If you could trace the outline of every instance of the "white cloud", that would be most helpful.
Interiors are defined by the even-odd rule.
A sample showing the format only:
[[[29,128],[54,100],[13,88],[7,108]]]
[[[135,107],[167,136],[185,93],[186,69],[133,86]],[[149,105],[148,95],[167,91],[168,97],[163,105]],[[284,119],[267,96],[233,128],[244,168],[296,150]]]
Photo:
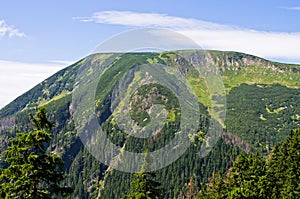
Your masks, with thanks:
[[[53,74],[66,66],[65,64],[36,64],[26,63],[7,61],[0,60],[0,91],[1,95],[0,102],[0,108],[7,104],[22,94],[30,89],[35,85],[39,83]]]
[[[206,49],[237,51],[251,54],[267,58],[293,60],[300,62],[300,32],[294,32],[290,33],[286,32],[272,32],[252,30],[233,26],[213,23],[208,22],[196,19],[176,17],[164,14],[150,13],[141,13],[125,11],[104,11],[95,13],[90,17],[77,17],[77,19],[83,22],[89,22],[120,25],[136,27],[147,27],[170,28],[189,37],[198,43],[202,47]]]
[[[144,27],[158,27],[184,29],[188,28],[189,29],[196,27],[206,29],[219,29],[226,28],[226,26],[221,25],[207,22],[189,18],[184,18],[169,16],[165,14],[149,13],[141,13],[125,11],[105,11],[101,12],[97,12],[90,17],[80,17],[74,18],[84,22],[91,22],[107,24],[123,25],[127,26]]]
[[[247,53],[267,58],[279,59],[294,60],[300,60],[300,33],[269,32],[245,30],[221,30],[217,31],[197,30],[181,30],[179,32],[191,38],[204,48],[209,49],[236,51]]]
[[[300,6],[295,6],[293,7],[286,7],[286,9],[291,10],[299,10],[300,12]]]
[[[74,63],[74,61],[59,60],[50,60],[49,63],[61,65],[68,66]]]
[[[25,34],[12,26],[7,24],[4,20],[0,20],[0,37],[2,37],[8,35],[10,37],[25,37]]]

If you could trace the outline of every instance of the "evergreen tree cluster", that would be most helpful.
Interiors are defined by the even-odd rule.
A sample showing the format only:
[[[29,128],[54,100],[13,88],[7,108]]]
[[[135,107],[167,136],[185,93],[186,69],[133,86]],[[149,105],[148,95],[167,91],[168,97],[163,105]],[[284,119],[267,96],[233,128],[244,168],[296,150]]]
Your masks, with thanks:
[[[126,194],[125,198],[128,199],[161,199],[163,198],[162,193],[162,191],[160,187],[161,185],[160,183],[154,180],[155,174],[150,172],[142,172],[134,174],[135,179],[131,182],[131,190]]]
[[[156,174],[153,172],[149,172],[150,166],[152,162],[152,158],[147,151],[144,158],[144,162],[142,168],[140,172],[134,174],[134,179],[131,183],[131,188],[127,194],[125,196],[126,199],[160,199],[164,198],[163,195],[163,190],[161,187],[161,183],[157,181],[155,181]]]
[[[31,120],[34,127],[34,130],[28,133],[18,133],[15,138],[10,139],[11,144],[3,153],[7,167],[0,170],[0,198],[11,199],[27,198],[34,199],[52,198],[54,196],[66,196],[72,192],[71,187],[61,186],[60,181],[64,180],[66,176],[63,172],[63,161],[61,157],[51,153],[47,150],[47,146],[49,145],[51,138],[50,132],[54,124],[47,119],[46,115],[46,111],[44,107],[41,107],[37,112],[35,117],[31,116]]]
[[[232,168],[229,169],[227,173],[223,175],[221,174],[213,175],[209,183],[200,191],[199,198],[258,198],[265,199],[288,198],[292,199],[296,198],[300,198],[300,169],[299,165],[300,159],[300,128],[290,133],[283,145],[276,145],[267,158],[263,158],[258,154],[251,154],[248,156],[244,154],[240,155]]]

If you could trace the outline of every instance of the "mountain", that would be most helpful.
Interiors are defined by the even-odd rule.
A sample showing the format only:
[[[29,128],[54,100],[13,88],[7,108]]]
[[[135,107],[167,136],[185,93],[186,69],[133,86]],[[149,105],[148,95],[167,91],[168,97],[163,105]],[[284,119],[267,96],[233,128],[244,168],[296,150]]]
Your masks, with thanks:
[[[16,132],[27,132],[31,127],[28,114],[33,113],[38,106],[45,106],[52,121],[56,123],[52,141],[49,150],[61,155],[65,162],[65,169],[69,176],[65,183],[75,188],[75,194],[69,198],[119,198],[128,190],[133,174],[116,170],[99,162],[84,145],[77,126],[88,122],[84,112],[92,111],[111,142],[120,148],[115,155],[122,155],[124,150],[136,153],[160,149],[173,140],[179,130],[185,107],[187,115],[194,113],[194,110],[199,110],[198,120],[193,127],[192,121],[186,120],[188,130],[187,135],[192,144],[171,164],[156,171],[157,180],[161,182],[164,189],[166,198],[173,198],[177,196],[185,185],[192,177],[200,188],[206,183],[213,173],[218,171],[225,172],[241,151],[250,152],[259,152],[266,156],[276,143],[282,143],[290,131],[300,127],[300,65],[272,62],[255,56],[234,52],[188,50],[184,51],[162,52],[156,53],[152,52],[117,54],[116,53],[91,55],[60,71],[39,84],[0,110],[0,151],[8,144],[8,138],[14,136]],[[129,100],[128,108],[131,118],[136,124],[132,130],[139,130],[139,126],[147,126],[151,121],[151,114],[160,113],[167,118],[160,132],[149,138],[137,138],[126,134],[116,120],[125,113],[117,109],[111,110],[115,103],[123,104]],[[94,107],[80,107],[76,100],[86,97],[93,85],[92,77],[102,74],[94,86],[95,90],[92,103]],[[189,106],[190,98],[181,99],[180,94],[185,86],[194,93],[197,105]],[[212,121],[222,127],[220,134],[215,140],[210,132]],[[153,76],[157,77],[156,83],[152,81],[150,76],[147,72],[143,73],[143,66],[149,66]],[[156,112],[151,106],[162,104],[167,113]],[[209,149],[206,155],[198,156],[205,144]],[[162,76],[159,70],[160,65],[168,69],[166,75]],[[131,93],[122,95],[123,91],[129,89],[134,86],[138,88]],[[81,119],[81,111],[76,116],[76,110],[83,110]],[[84,89],[77,91],[80,86]],[[188,82],[180,87],[184,81]],[[103,69],[100,74],[97,70]],[[179,92],[175,91],[178,85]],[[187,93],[182,97],[188,97]],[[186,102],[187,106],[181,104]]]

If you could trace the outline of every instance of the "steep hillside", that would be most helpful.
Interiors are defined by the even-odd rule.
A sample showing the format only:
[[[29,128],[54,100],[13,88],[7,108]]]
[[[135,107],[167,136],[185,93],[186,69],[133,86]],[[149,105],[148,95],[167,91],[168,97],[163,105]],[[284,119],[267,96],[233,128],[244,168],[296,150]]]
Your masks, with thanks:
[[[56,123],[50,150],[62,155],[65,162],[65,170],[70,174],[66,182],[75,188],[75,193],[71,198],[120,198],[128,189],[132,174],[115,170],[101,163],[91,155],[80,139],[74,119],[74,94],[79,85],[81,71],[91,66],[95,67],[88,71],[87,77],[95,75],[95,69],[104,65],[108,65],[96,86],[94,107],[87,107],[85,111],[94,108],[99,123],[104,130],[111,142],[121,149],[115,153],[122,154],[123,150],[138,153],[148,151],[154,151],[161,148],[172,141],[180,129],[182,109],[178,95],[159,83],[153,83],[147,78],[142,78],[139,73],[135,73],[134,68],[147,64],[160,64],[180,73],[183,79],[187,80],[189,88],[193,91],[196,96],[200,112],[197,127],[191,125],[187,135],[192,144],[178,159],[171,164],[157,171],[157,180],[161,182],[165,191],[166,198],[175,198],[191,177],[196,180],[196,185],[201,186],[206,183],[213,172],[220,171],[225,171],[231,166],[234,159],[241,151],[250,152],[258,151],[266,155],[275,144],[283,141],[291,129],[300,128],[300,66],[272,62],[247,54],[232,52],[208,51],[184,51],[153,53],[97,54],[89,56],[53,75],[0,110],[0,142],[2,149],[7,145],[9,137],[14,136],[16,132],[21,131],[27,132],[31,127],[28,117],[39,106],[45,106],[51,119]],[[118,125],[116,120],[123,112],[111,109],[114,96],[118,94],[114,89],[116,85],[125,89],[133,87],[135,82],[143,82],[131,95],[127,94],[117,102],[124,105],[129,100],[128,108],[132,119],[138,126],[146,126],[151,122],[152,105],[162,105],[166,111],[166,121],[162,128],[151,138],[136,138],[125,133]],[[210,128],[210,121],[214,121],[222,126],[223,130],[213,149],[204,157],[198,156],[204,144],[209,145],[205,138]],[[118,82],[126,73],[129,81],[123,81],[121,86]],[[85,124],[86,118],[83,115],[81,122]],[[225,86],[217,84],[221,79]],[[89,86],[89,78],[87,78],[85,84]],[[89,87],[82,91],[88,93]],[[187,112],[194,112],[191,107]],[[226,107],[226,117],[224,122],[225,111]]]

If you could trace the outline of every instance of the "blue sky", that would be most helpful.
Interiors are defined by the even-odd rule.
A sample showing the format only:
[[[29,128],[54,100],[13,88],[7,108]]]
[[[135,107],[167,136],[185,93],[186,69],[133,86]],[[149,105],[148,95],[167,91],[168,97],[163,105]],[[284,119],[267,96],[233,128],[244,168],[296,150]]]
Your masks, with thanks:
[[[50,0],[41,1],[35,0],[2,0],[0,8],[0,108],[36,84],[60,69],[86,56],[105,40],[118,33],[136,28],[152,27],[167,28],[183,34],[194,40],[202,47],[206,49],[231,50],[254,54],[271,60],[294,63],[300,63],[300,2],[293,0],[249,0],[245,1],[231,0],[224,1],[216,0],[138,0],[116,0],[112,1],[94,0],[81,1],[77,0],[70,1]]]

